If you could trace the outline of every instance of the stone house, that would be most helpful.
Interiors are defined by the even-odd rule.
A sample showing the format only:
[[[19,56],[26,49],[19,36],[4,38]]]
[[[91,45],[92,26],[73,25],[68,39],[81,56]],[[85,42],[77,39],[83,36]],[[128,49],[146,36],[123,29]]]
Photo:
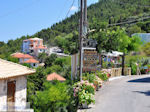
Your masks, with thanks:
[[[17,111],[32,112],[34,111],[29,109],[26,108],[27,92],[27,75],[31,75],[31,74],[35,73],[35,71],[24,66],[11,62],[1,59],[0,60],[0,111],[9,111],[7,110],[13,109],[17,112]]]

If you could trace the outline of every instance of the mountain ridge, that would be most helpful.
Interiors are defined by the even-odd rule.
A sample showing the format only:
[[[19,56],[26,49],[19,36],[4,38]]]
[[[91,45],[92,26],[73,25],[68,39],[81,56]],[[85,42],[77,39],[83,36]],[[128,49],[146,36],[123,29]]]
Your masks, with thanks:
[[[150,0],[99,0],[99,2],[91,5],[88,8],[88,25],[90,29],[97,29],[112,24],[124,22],[132,20],[136,21],[132,24],[126,24],[118,25],[121,27],[125,27],[128,34],[131,35],[134,33],[146,33],[150,32],[150,19],[143,20],[138,21],[134,19],[137,18],[141,18],[150,15]],[[5,54],[8,55],[14,52],[19,51],[20,51],[22,40],[27,38],[38,37],[43,39],[46,43],[46,44],[50,46],[57,45],[57,43],[54,39],[58,36],[64,37],[68,35],[69,34],[75,34],[77,38],[77,34],[73,32],[78,32],[79,21],[79,12],[76,12],[75,14],[65,19],[58,23],[53,24],[50,28],[47,28],[40,31],[31,36],[27,35],[28,36],[23,36],[20,38],[15,39],[17,40],[10,40],[6,43],[0,42],[0,56]],[[73,43],[74,44],[77,40],[71,38],[75,38],[72,36],[68,41]],[[110,26],[113,27],[117,27],[115,26]]]

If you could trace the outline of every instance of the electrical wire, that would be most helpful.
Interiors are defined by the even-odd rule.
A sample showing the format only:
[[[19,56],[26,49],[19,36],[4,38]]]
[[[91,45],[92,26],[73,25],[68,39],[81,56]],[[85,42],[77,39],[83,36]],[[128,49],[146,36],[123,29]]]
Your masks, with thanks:
[[[23,10],[24,9],[25,9],[32,6],[40,1],[41,0],[36,0],[32,2],[21,7],[6,13],[2,15],[0,15],[0,18],[3,18],[10,15]]]
[[[150,5],[137,5],[137,4],[134,4],[134,6],[138,6],[138,7],[150,7]],[[116,2],[117,3],[121,4],[121,5],[131,4],[131,3],[128,2]],[[115,2],[115,1],[114,1]],[[132,4],[133,5],[133,4]]]
[[[67,18],[71,10],[71,9],[73,6],[75,2],[75,0],[73,0],[73,1],[65,17]]]
[[[134,23],[138,22],[143,20],[150,19],[150,16],[148,16],[146,17],[139,18],[136,20],[134,20],[123,22],[111,24],[108,25],[108,27],[121,25],[125,24]]]
[[[57,20],[58,22],[61,15],[63,11],[64,13],[64,9],[66,5],[68,0],[66,0],[64,3],[64,4],[57,18]]]

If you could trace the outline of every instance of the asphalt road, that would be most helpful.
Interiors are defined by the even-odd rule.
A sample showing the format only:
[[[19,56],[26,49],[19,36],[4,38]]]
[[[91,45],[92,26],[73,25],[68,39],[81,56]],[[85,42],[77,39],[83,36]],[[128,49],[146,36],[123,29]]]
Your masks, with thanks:
[[[123,78],[110,81],[105,84],[101,90],[96,93],[96,102],[94,106],[95,107],[93,107],[85,111],[88,112],[150,112],[150,75],[146,75],[142,76],[128,76]]]

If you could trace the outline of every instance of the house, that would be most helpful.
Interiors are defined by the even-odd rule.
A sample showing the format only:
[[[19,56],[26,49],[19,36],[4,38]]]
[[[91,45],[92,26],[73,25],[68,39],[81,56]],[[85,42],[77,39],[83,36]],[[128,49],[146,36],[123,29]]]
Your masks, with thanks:
[[[32,59],[27,60],[22,63],[24,63],[28,64],[33,67],[38,67],[39,61],[37,61],[37,60],[32,58]]]
[[[63,51],[58,47],[51,47],[49,50],[49,55],[54,54],[55,54],[59,57],[68,57],[69,55],[63,53]]]
[[[19,52],[11,54],[12,57],[17,58],[18,58],[20,63],[24,63],[26,61],[30,59],[34,59],[32,58],[34,57],[28,54],[20,53]]]
[[[34,56],[38,56],[39,53],[47,52],[47,48],[44,44],[43,46],[43,39],[37,38],[31,38],[29,39],[23,40],[22,48],[22,52],[28,54],[30,54]]]
[[[19,62],[23,64],[24,63],[31,65],[33,67],[38,67],[39,61],[38,62],[35,58],[34,60],[34,57],[28,54],[21,53],[17,52],[19,53],[15,53],[11,55],[12,57],[20,59],[19,60]]]
[[[47,77],[47,81],[57,80],[62,82],[66,80],[66,79],[56,73],[51,73],[53,74],[49,74]]]
[[[11,108],[12,109],[16,111],[15,112],[23,111],[24,112],[33,112],[33,110],[30,110],[26,109],[27,93],[27,75],[31,75],[31,74],[35,73],[35,71],[24,66],[11,62],[1,59],[0,60],[0,93],[0,111],[8,111],[12,112]]]

